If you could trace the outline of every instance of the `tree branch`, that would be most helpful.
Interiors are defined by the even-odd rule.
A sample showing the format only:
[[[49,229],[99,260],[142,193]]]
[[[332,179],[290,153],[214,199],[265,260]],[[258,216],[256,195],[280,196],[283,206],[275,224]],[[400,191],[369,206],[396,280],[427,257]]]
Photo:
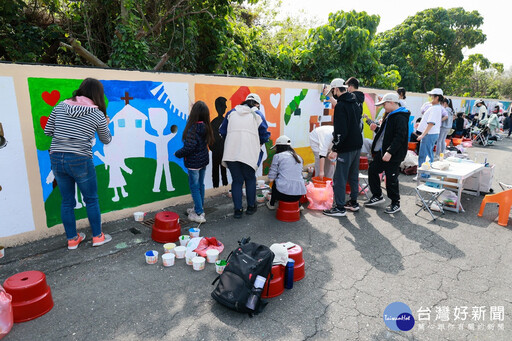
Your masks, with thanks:
[[[94,55],[87,50],[74,38],[71,37],[67,39],[70,45],[60,41],[60,45],[64,47],[72,49],[72,50],[93,65],[105,68],[109,68],[109,66],[103,62]]]

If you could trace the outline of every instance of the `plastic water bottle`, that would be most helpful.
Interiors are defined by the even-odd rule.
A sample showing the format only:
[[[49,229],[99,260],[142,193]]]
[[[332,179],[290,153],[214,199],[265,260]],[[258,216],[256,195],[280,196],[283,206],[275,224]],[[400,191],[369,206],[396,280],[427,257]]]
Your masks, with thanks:
[[[248,309],[255,310],[258,301],[261,295],[261,293],[265,284],[266,280],[263,276],[257,275],[250,295],[247,301],[246,306]]]
[[[288,257],[288,261],[286,265],[285,274],[285,285],[284,285],[286,289],[291,289],[293,288],[294,276],[294,270],[295,262],[293,259],[289,258]]]

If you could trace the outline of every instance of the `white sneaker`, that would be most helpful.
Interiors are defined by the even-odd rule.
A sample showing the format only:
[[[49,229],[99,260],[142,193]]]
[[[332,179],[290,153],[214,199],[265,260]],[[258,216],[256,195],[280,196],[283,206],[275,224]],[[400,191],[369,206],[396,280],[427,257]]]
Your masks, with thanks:
[[[414,176],[412,180],[414,181],[417,181],[418,177],[417,174],[415,177]]]
[[[267,200],[266,205],[269,210],[275,210],[277,208],[277,204],[273,205],[270,204],[270,201],[268,201]]]
[[[203,212],[201,215],[197,215],[197,213],[195,213],[195,210],[188,215],[188,219],[191,221],[199,223],[204,223],[206,222],[205,215]]]
[[[187,215],[189,215],[193,212],[195,212],[194,208],[187,208],[186,213],[187,211]]]

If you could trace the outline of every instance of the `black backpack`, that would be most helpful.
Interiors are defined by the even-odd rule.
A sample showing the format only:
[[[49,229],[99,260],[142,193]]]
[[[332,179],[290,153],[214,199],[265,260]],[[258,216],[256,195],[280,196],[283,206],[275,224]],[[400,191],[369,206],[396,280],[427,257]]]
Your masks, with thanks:
[[[212,284],[218,281],[217,287],[213,291],[211,295],[217,302],[233,310],[244,313],[248,313],[251,316],[262,311],[266,304],[258,298],[258,302],[254,310],[247,308],[246,304],[253,290],[253,285],[257,275],[259,275],[269,280],[269,276],[271,272],[274,255],[270,248],[264,245],[249,242],[250,238],[244,239],[238,243],[241,245],[235,250],[231,252],[227,259],[227,264],[222,274],[217,277]],[[255,292],[260,298],[263,289]]]

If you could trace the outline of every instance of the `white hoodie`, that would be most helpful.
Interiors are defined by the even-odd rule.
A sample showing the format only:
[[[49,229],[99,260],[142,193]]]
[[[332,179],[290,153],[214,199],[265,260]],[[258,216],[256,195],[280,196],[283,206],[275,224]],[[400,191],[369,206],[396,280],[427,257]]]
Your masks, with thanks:
[[[226,161],[242,162],[252,167],[257,171],[260,151],[260,139],[258,129],[263,120],[261,116],[257,113],[257,107],[250,108],[245,105],[237,105],[234,110],[226,115],[227,125],[227,131],[225,139],[222,165],[227,167]]]

